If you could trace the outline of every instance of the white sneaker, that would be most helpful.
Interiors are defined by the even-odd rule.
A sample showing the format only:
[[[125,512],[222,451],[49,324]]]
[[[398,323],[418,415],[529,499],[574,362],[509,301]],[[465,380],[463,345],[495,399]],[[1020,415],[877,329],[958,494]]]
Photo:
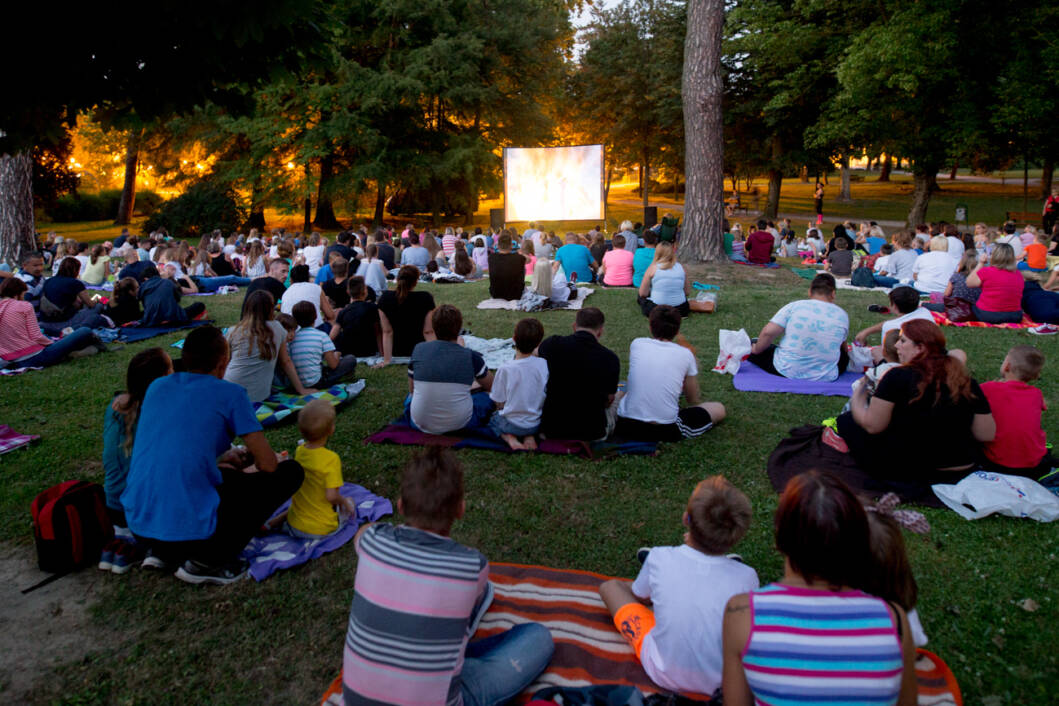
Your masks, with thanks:
[[[1059,334],[1059,327],[1051,324],[1042,324],[1039,326],[1028,329],[1028,332],[1034,335],[1050,335]]]

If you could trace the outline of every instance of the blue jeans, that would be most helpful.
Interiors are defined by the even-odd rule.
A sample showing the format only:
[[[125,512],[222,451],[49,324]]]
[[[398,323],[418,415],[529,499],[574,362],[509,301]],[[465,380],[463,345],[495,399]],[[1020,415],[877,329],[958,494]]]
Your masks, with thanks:
[[[547,666],[554,651],[554,642],[548,629],[537,623],[526,623],[517,625],[505,632],[468,644],[460,682],[464,703],[470,706],[482,706],[505,703],[528,687]]]
[[[454,434],[462,434],[466,433],[479,434],[490,438],[493,436],[489,428],[489,422],[495,406],[488,392],[484,390],[475,390],[471,395],[473,408],[471,420],[461,429],[448,432]],[[411,418],[410,411],[412,395],[410,394],[405,397],[403,408],[403,419],[414,429],[421,431]]]
[[[896,278],[878,275],[873,275],[876,286],[893,288],[899,284],[899,280]]]
[[[91,328],[83,327],[75,330],[61,339],[52,343],[31,357],[17,362],[17,367],[46,367],[59,363],[70,353],[92,345],[97,341]]]
[[[1023,311],[1019,310],[1010,312],[994,312],[982,310],[976,305],[972,305],[972,309],[975,316],[979,321],[992,324],[1015,323],[1020,323],[1023,318]]]
[[[200,291],[205,292],[214,292],[223,286],[248,286],[252,280],[248,278],[231,275],[230,276],[210,277],[197,277],[193,278]]]

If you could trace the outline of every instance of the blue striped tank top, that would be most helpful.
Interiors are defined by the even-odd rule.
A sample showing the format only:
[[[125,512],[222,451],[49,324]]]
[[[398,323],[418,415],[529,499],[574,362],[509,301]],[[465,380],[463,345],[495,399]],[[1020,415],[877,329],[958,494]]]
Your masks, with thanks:
[[[869,704],[895,704],[900,694],[903,664],[901,643],[894,620],[885,602],[860,591],[837,592],[771,584],[750,593],[751,631],[742,655],[745,674],[756,703],[776,706],[818,704],[838,705]]]

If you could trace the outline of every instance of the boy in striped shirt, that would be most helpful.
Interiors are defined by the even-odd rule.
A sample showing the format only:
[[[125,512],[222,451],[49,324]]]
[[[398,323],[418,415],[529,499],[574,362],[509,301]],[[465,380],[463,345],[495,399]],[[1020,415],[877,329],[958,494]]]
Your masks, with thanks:
[[[463,469],[452,452],[439,446],[431,446],[411,459],[403,471],[398,511],[405,517],[406,524],[372,523],[360,529],[355,539],[358,561],[354,594],[344,650],[343,689],[345,706],[384,704],[446,705],[503,703],[521,692],[545,669],[555,648],[549,630],[536,623],[520,624],[505,632],[468,644],[493,597],[486,558],[477,550],[457,543],[448,536],[453,523],[464,514]]]
[[[298,302],[293,308],[292,314],[299,327],[293,338],[288,345],[290,355],[303,386],[307,388],[329,388],[353,372],[356,364],[356,357],[352,355],[340,355],[329,335],[313,326],[317,315],[316,309],[310,301]]]

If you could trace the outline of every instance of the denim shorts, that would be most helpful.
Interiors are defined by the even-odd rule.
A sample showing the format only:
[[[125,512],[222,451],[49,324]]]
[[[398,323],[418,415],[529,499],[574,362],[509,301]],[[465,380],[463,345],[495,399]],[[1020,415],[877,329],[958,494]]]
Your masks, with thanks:
[[[498,436],[505,434],[510,434],[519,438],[536,435],[539,429],[539,425],[532,427],[522,427],[512,423],[503,415],[497,411],[491,418],[489,424],[490,429]]]

